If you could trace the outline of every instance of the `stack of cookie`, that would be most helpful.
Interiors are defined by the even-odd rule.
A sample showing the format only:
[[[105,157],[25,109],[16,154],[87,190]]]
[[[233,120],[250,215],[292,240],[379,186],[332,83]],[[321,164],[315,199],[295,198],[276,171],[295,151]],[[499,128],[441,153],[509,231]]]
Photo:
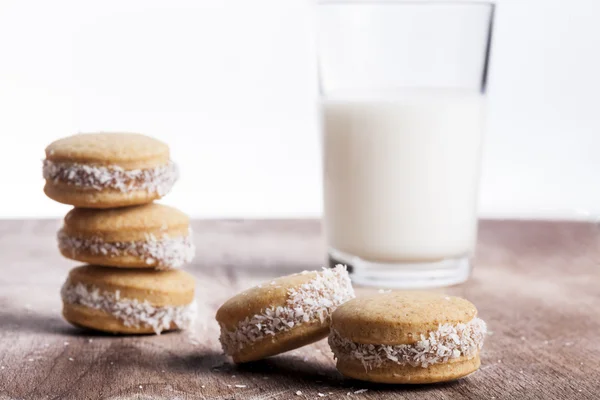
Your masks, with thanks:
[[[177,209],[152,202],[168,193],[178,177],[177,167],[171,160],[167,144],[143,135],[127,133],[94,133],[76,135],[55,141],[47,147],[43,168],[46,195],[57,202],[76,206],[64,217],[64,225],[58,233],[59,250],[65,257],[90,264],[72,269],[62,289],[63,315],[67,321],[77,326],[115,333],[153,333],[189,327],[196,313],[194,297],[195,281],[190,274],[177,269],[192,260],[195,251],[188,217]]]

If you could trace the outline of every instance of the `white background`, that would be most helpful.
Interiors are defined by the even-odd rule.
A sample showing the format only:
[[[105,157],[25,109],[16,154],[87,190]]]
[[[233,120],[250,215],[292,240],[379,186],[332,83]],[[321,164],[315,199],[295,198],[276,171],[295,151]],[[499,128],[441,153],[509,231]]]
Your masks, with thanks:
[[[0,0],[0,173],[0,217],[60,216],[69,208],[48,200],[42,193],[41,162],[44,147],[53,140],[79,131],[110,130],[140,131],[165,140],[171,145],[173,159],[180,164],[183,176],[165,201],[197,217],[297,217],[321,215],[320,161],[316,106],[313,15],[315,4],[306,0],[34,1]],[[480,209],[483,216],[583,218],[600,213],[600,104],[597,94],[600,90],[600,2],[593,0],[499,0],[498,4],[489,92],[489,124],[486,142]]]

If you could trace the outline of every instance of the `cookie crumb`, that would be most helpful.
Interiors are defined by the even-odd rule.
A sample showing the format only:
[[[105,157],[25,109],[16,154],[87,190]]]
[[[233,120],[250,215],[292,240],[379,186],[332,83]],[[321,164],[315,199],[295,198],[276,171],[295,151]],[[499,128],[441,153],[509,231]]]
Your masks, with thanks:
[[[246,388],[247,386],[248,385],[244,385],[236,384],[235,387],[238,388]]]
[[[138,386],[140,387],[138,388],[143,389],[143,386],[141,385]]]
[[[69,357],[68,359],[69,361],[73,361],[75,360],[71,357]]]
[[[326,395],[322,393],[318,393],[318,396],[321,397],[326,397]]]
[[[364,393],[368,391],[368,389],[361,389],[353,392],[356,394],[360,394]]]
[[[298,396],[301,396],[302,394],[303,393],[299,390],[294,393]]]

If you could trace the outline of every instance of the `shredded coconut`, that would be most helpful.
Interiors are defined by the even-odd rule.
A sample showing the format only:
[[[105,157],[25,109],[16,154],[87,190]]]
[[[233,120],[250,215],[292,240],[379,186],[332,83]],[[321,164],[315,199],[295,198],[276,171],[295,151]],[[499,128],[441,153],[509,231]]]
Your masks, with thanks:
[[[165,269],[178,268],[187,263],[191,262],[195,254],[195,247],[193,243],[191,228],[187,236],[175,237],[171,238],[166,235],[159,239],[155,235],[149,234],[143,241],[121,242],[106,242],[99,237],[81,238],[67,235],[62,228],[57,234],[58,244],[60,249],[71,254],[74,259],[81,253],[89,253],[93,255],[102,255],[111,257],[115,257],[128,255],[142,258],[146,264],[152,264],[156,262],[158,269]]]
[[[336,358],[352,358],[361,361],[366,370],[381,366],[385,362],[391,362],[401,365],[410,365],[414,367],[420,366],[426,368],[430,365],[448,362],[449,360],[463,356],[470,359],[476,356],[478,351],[482,348],[487,328],[485,322],[477,317],[465,324],[440,324],[436,331],[432,331],[425,335],[421,334],[420,339],[416,344],[386,345],[364,344],[353,342],[341,336],[336,330],[332,329],[329,339],[329,344]]]
[[[325,322],[329,320],[334,310],[340,305],[354,297],[354,292],[345,266],[339,264],[333,269],[325,269],[317,274],[315,278],[297,288],[288,289],[288,298],[284,307],[280,306],[267,308],[260,313],[239,322],[235,331],[230,331],[221,323],[221,330],[220,341],[224,350],[228,354],[232,354],[248,345],[256,342],[267,336],[272,336],[279,332],[287,331],[298,325],[315,321]]]
[[[192,325],[197,313],[197,305],[195,300],[187,306],[171,306],[155,307],[147,301],[142,302],[136,299],[121,298],[119,291],[114,292],[100,291],[98,287],[84,285],[80,282],[74,285],[67,281],[63,286],[61,291],[62,299],[65,303],[81,305],[106,312],[121,320],[125,326],[150,326],[158,335],[164,330],[168,330],[173,323],[178,329],[184,329]]]
[[[75,163],[58,163],[48,160],[43,160],[43,178],[56,183],[60,182],[75,186],[97,190],[102,190],[106,188],[115,189],[125,193],[137,190],[145,190],[151,193],[157,193],[162,196],[169,192],[178,177],[178,170],[175,163],[170,161],[167,165],[148,169],[126,170],[116,165],[105,166]]]

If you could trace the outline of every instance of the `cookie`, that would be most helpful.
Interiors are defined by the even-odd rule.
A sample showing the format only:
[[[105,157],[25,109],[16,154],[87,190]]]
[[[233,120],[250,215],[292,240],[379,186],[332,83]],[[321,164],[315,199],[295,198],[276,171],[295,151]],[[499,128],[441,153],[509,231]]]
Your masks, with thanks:
[[[53,200],[78,207],[97,208],[108,208],[144,204],[164,196],[171,188],[178,177],[176,165],[170,160],[169,149],[165,143],[141,134],[127,133],[103,133],[79,134],[55,141],[46,148],[46,158],[43,163],[43,176],[46,181],[44,192]]]
[[[341,306],[333,313],[329,343],[337,361],[337,369],[345,376],[366,381],[397,384],[415,384],[451,381],[465,376],[477,370],[480,365],[479,355],[486,333],[486,323],[478,318],[475,306],[467,300],[436,293],[418,292],[390,292],[352,300]]]
[[[152,204],[112,209],[94,209],[74,208],[64,217],[64,225],[58,233],[58,241],[60,252],[67,258],[92,264],[128,268],[150,268],[165,269],[178,268],[193,260],[195,250],[188,216],[174,208],[159,204]]]
[[[195,281],[191,275],[181,270],[155,271],[132,269],[117,269],[98,266],[86,265],[72,269],[62,288],[63,316],[67,321],[76,326],[112,333],[133,334],[160,333],[164,331],[187,328],[192,324],[196,315],[196,303],[194,299]]]
[[[339,265],[333,269],[325,269],[321,271],[305,272],[279,278],[247,290],[231,298],[219,308],[216,318],[221,328],[220,342],[226,354],[230,355],[237,364],[261,359],[297,348],[324,338],[328,334],[331,314],[336,307],[355,296],[345,266]]]

